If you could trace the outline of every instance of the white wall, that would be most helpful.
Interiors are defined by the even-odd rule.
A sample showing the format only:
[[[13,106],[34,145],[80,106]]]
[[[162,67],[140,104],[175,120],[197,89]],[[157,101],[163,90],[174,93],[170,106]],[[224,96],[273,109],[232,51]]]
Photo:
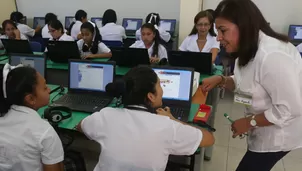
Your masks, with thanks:
[[[14,0],[0,0],[1,1],[0,10],[0,23],[1,23],[5,20],[10,18],[10,16],[11,12],[16,10],[16,8]]]
[[[118,18],[118,23],[121,23],[122,18],[131,17],[146,19],[145,18],[149,12],[156,12],[160,14],[161,18],[170,19],[175,19],[179,20],[179,16],[180,6],[179,7],[180,0],[154,0],[150,1],[144,0],[17,0],[18,9],[25,15],[30,19],[35,16],[39,17],[40,16],[44,17],[47,12],[52,12],[58,15],[60,20],[64,23],[65,16],[74,16],[78,9],[83,9],[88,13],[88,17],[101,17],[106,9],[112,8],[117,12]],[[166,8],[169,7],[169,10]]]
[[[300,0],[253,0],[255,3],[260,9],[267,21],[270,22],[273,29],[279,32],[286,34],[288,33],[288,28],[290,24],[301,24],[302,26],[302,1]],[[215,9],[221,0],[204,0],[204,2],[203,9],[207,9],[210,8]]]

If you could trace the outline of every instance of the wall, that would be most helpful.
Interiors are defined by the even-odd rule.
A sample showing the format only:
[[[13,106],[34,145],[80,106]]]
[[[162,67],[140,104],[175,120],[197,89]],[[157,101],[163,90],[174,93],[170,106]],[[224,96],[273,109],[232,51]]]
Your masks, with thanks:
[[[1,23],[5,20],[10,18],[10,16],[11,12],[16,10],[15,1],[13,0],[1,0],[0,11],[0,23]]]
[[[271,23],[272,28],[279,32],[286,34],[288,33],[288,28],[290,24],[301,24],[302,26],[302,1],[300,0],[253,0],[255,3],[260,9],[265,17],[267,21]],[[204,2],[203,8],[206,9],[210,8],[215,9],[219,3],[221,1],[219,0],[204,0],[203,4]]]
[[[118,18],[118,23],[121,23],[122,18],[130,17],[141,18],[145,19],[148,13],[153,12],[158,12],[161,16],[161,18],[171,19],[175,19],[179,20],[179,11],[180,9],[179,4],[180,0],[154,0],[150,1],[144,0],[17,0],[18,8],[20,12],[24,13],[29,19],[35,17],[44,16],[48,12],[52,12],[58,15],[60,20],[64,22],[66,16],[74,16],[75,12],[79,9],[83,9],[88,13],[89,17],[98,17],[102,16],[105,10],[109,8],[113,9],[117,12]],[[169,10],[165,8],[169,6]]]

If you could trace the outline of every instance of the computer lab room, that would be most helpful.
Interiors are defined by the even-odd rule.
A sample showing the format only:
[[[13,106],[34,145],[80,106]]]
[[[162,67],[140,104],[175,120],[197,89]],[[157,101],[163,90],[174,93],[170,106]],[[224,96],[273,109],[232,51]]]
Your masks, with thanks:
[[[120,0],[1,0],[0,9],[0,171],[301,171],[302,165],[302,5],[301,0],[126,0]]]

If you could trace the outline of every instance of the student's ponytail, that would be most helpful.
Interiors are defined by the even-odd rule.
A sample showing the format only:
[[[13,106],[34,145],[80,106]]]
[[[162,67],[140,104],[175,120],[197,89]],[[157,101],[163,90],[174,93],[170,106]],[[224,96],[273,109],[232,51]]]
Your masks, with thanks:
[[[152,30],[152,31],[155,35],[154,40],[153,50],[152,57],[153,57],[157,56],[158,58],[158,54],[160,43],[160,37],[159,32],[155,27],[154,25],[150,23],[148,23],[144,24],[141,28],[141,30],[145,28]]]
[[[74,26],[75,22],[72,22],[69,27],[67,31],[68,31],[68,35],[71,35],[71,31],[73,26]]]

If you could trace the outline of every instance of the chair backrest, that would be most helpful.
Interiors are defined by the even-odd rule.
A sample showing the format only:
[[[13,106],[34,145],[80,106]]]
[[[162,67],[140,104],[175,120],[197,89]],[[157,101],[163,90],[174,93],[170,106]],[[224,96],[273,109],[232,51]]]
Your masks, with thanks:
[[[106,46],[111,47],[123,47],[123,42],[119,41],[103,41],[105,40],[102,41]]]
[[[35,52],[42,52],[42,45],[38,42],[31,41],[30,43],[29,41],[32,51]]]

